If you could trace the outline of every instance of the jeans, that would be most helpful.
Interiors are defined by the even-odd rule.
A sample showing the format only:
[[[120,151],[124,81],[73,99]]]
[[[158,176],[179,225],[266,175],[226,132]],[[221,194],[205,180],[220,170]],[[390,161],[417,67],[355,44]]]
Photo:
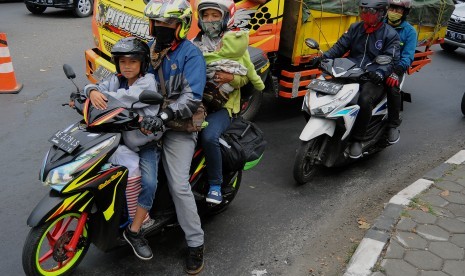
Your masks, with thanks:
[[[353,127],[352,134],[353,139],[358,140],[363,140],[370,121],[372,116],[372,111],[375,106],[380,100],[384,95],[384,86],[375,84],[369,81],[361,84],[360,87],[360,92],[358,100],[358,105],[361,107]]]
[[[138,197],[138,205],[148,211],[152,208],[153,203],[157,187],[158,179],[158,166],[160,158],[161,152],[158,146],[151,146],[143,148],[139,151],[140,162],[141,178],[141,191]]]
[[[200,140],[205,154],[205,158],[207,167],[207,173],[208,183],[211,185],[221,185],[223,181],[222,162],[222,157],[220,148],[219,139],[220,135],[229,127],[231,123],[231,119],[227,110],[225,109],[222,109],[210,114],[206,117],[206,121],[208,122],[208,126],[200,132]]]

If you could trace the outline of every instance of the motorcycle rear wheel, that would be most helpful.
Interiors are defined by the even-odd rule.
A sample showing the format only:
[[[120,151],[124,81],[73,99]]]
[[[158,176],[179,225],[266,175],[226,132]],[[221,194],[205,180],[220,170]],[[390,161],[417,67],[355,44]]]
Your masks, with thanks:
[[[236,171],[238,172],[231,173],[230,177],[227,180],[229,184],[226,187],[222,188],[223,196],[223,201],[219,204],[212,207],[211,206],[210,212],[213,216],[220,213],[227,209],[227,208],[231,203],[237,194],[238,190],[239,190],[242,178],[242,171]]]
[[[23,248],[22,257],[23,268],[26,275],[66,275],[71,273],[81,261],[84,257],[90,245],[88,231],[88,225],[86,221],[77,248],[75,252],[68,251],[63,247],[68,244],[77,227],[77,222],[81,215],[80,213],[66,213],[52,220],[45,224],[32,228],[28,235]]]
[[[295,180],[298,184],[303,184],[309,182],[311,180],[318,168],[318,166],[314,163],[318,155],[324,137],[320,136],[308,141],[303,141],[300,146],[297,152],[295,159],[293,171],[293,175]]]

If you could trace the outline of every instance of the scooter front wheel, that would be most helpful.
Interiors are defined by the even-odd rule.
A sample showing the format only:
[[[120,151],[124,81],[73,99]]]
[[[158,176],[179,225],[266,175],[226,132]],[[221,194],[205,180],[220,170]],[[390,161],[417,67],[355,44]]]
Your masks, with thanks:
[[[66,213],[42,225],[37,226],[31,229],[28,235],[23,248],[22,257],[23,269],[27,275],[66,275],[71,273],[84,257],[90,244],[89,239],[87,222],[85,223],[80,236],[75,250],[68,250],[67,246],[70,242],[78,226],[78,221],[81,216],[81,213]]]
[[[314,175],[318,167],[315,163],[319,153],[321,145],[324,137],[320,136],[319,137],[312,139],[308,141],[303,141],[300,146],[297,152],[295,159],[293,173],[295,181],[299,184],[303,184],[310,181]]]

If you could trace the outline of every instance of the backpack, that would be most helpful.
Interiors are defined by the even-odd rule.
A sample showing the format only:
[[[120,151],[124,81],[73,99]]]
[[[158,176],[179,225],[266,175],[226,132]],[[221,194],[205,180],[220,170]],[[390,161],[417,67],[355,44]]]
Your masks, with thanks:
[[[264,140],[263,133],[255,124],[240,117],[236,117],[232,122],[228,129],[221,135],[219,140],[222,156],[223,169],[229,171],[247,170],[252,168],[258,164],[261,159],[264,152],[267,142]]]

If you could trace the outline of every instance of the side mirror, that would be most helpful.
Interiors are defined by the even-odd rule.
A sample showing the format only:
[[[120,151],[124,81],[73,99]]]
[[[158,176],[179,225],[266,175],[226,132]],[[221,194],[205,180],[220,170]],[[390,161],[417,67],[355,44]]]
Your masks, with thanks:
[[[156,105],[161,104],[164,102],[164,97],[160,94],[154,91],[150,90],[144,90],[139,96],[139,101],[146,104]]]
[[[76,75],[74,71],[70,65],[66,64],[64,64],[63,67],[64,72],[68,79],[72,79],[76,78]]]
[[[376,63],[382,65],[390,64],[392,62],[393,58],[391,56],[383,55],[379,55],[381,56],[377,56],[375,60]]]
[[[306,38],[305,40],[305,44],[310,48],[312,49],[319,50],[319,46],[318,42],[311,38]]]

